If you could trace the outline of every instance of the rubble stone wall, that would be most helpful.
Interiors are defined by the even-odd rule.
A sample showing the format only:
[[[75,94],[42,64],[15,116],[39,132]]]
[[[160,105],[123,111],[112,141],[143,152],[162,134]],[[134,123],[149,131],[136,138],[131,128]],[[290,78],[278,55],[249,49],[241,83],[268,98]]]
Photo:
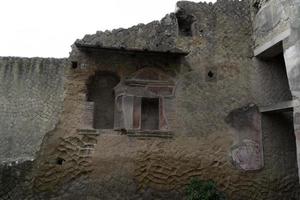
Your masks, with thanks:
[[[15,199],[22,198],[20,194],[28,189],[20,185],[26,181],[26,177],[31,171],[33,161],[36,157],[46,133],[54,129],[59,119],[59,115],[62,109],[63,91],[63,81],[64,67],[67,63],[67,59],[39,58],[0,57],[0,62],[0,155],[0,199]]]
[[[269,63],[261,64],[259,60],[253,59],[252,46],[252,25],[249,1],[239,1],[219,0],[214,4],[186,2],[177,2],[177,8],[181,18],[193,19],[190,36],[180,35],[175,13],[168,15],[161,21],[126,29],[121,29],[110,32],[100,32],[77,41],[78,43],[105,47],[119,48],[125,50],[116,52],[102,50],[82,51],[74,45],[70,58],[76,65],[65,68],[63,111],[56,127],[45,136],[37,158],[32,165],[24,185],[26,191],[17,188],[10,190],[9,195],[17,194],[14,199],[128,199],[185,199],[184,188],[192,178],[197,177],[203,180],[214,180],[218,188],[226,193],[228,199],[237,200],[247,199],[256,200],[268,199],[272,200],[299,199],[299,190],[296,161],[295,138],[293,132],[293,119],[291,114],[260,115],[256,105],[265,105],[291,97],[280,63],[273,63],[277,70],[270,70]],[[86,115],[87,81],[99,71],[113,73],[122,80],[144,67],[158,68],[175,79],[176,85],[174,108],[170,113],[173,123],[169,126],[174,134],[172,138],[149,137],[131,137],[124,132],[109,130],[91,130],[81,126],[83,119]],[[180,58],[164,54],[173,47],[189,53],[186,57]],[[138,54],[128,53],[128,49],[147,50]],[[261,155],[263,150],[263,160],[256,160],[256,155]],[[260,144],[252,146],[252,140]],[[165,53],[151,53],[151,51],[160,51]],[[245,161],[254,158],[250,164]],[[235,155],[243,155],[238,160]]]
[[[58,121],[59,114],[62,110],[63,88],[63,80],[64,64],[67,60],[61,59],[23,58],[4,57],[0,59],[0,128],[0,153],[0,162],[8,161],[27,160],[34,159],[36,153],[39,149],[44,136],[48,132],[53,129]]]

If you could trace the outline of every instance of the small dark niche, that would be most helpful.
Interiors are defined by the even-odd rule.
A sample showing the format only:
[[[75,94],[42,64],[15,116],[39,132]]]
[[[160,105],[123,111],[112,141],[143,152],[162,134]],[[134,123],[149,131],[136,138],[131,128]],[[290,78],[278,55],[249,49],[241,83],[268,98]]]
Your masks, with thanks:
[[[257,10],[259,10],[259,6],[260,8],[259,2],[255,2],[253,5],[253,7]]]
[[[213,78],[214,77],[214,73],[211,71],[209,71],[207,75],[208,75],[209,78]]]
[[[186,13],[182,10],[181,10],[176,13],[177,23],[178,21],[179,34],[180,36],[189,37],[193,36],[192,25],[195,21],[195,20],[194,16],[190,15]]]
[[[256,15],[257,11],[258,12],[261,6],[259,2],[260,1],[255,1],[252,6]]]
[[[56,164],[59,165],[63,165],[63,164],[65,161],[63,158],[59,157],[56,159]]]
[[[71,64],[72,68],[74,69],[78,68],[78,62],[74,61],[72,61]]]

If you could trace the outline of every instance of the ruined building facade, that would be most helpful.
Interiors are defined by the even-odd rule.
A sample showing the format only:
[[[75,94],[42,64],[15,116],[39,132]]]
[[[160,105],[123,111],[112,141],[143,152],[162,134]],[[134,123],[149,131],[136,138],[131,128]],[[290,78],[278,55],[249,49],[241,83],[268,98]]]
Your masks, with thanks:
[[[1,57],[0,63],[0,199],[185,199],[184,187],[195,177],[204,180],[213,180],[230,200],[291,200],[300,198],[298,169],[300,165],[300,55],[300,2],[296,0],[219,0],[213,4],[182,1],[177,3],[177,9],[160,20],[123,29],[95,33],[75,41],[68,59]]]

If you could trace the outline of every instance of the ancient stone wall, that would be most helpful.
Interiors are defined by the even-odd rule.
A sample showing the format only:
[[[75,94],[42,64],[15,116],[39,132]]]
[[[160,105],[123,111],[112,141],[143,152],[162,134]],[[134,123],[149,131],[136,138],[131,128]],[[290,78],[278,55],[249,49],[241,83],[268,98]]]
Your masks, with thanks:
[[[213,5],[202,3],[197,4],[193,3],[181,2],[177,3],[178,8],[194,15],[197,20],[194,25],[194,37],[181,37],[177,38],[177,45],[190,52],[185,61],[183,68],[189,69],[189,71],[181,74],[177,88],[178,122],[183,129],[179,131],[187,134],[206,135],[212,132],[217,131],[227,130],[228,127],[224,120],[230,111],[236,108],[240,107],[254,101],[249,90],[250,86],[249,78],[251,67],[251,22],[247,6],[247,2],[223,1],[219,1]],[[235,25],[240,23],[240,27]],[[239,82],[239,84],[234,83]]]
[[[172,14],[166,15],[162,20],[158,21],[154,21],[148,24],[139,24],[128,29],[117,29],[110,31],[104,31],[106,32],[99,31],[95,34],[87,35],[82,39],[75,42],[83,45],[94,45],[102,47],[116,48],[133,49],[142,49],[166,51],[168,50],[171,51],[176,49],[175,43],[175,39],[178,34],[177,20],[173,12]]]
[[[251,4],[256,10],[257,11],[265,5],[269,0],[251,0]]]
[[[112,32],[100,32],[77,41],[78,44],[91,46],[95,49],[89,51],[80,49],[74,44],[70,59],[73,63],[65,71],[63,111],[57,126],[45,136],[37,158],[30,168],[26,181],[21,185],[26,191],[19,189],[9,191],[9,196],[15,194],[20,199],[154,199],[185,199],[184,188],[192,178],[197,177],[203,180],[215,180],[218,188],[226,193],[228,199],[237,200],[249,199],[254,200],[268,199],[273,200],[284,200],[299,199],[299,189],[297,173],[295,141],[291,114],[260,115],[257,105],[264,105],[291,98],[284,70],[281,65],[282,57],[269,61],[253,59],[252,46],[252,25],[249,1],[239,1],[219,0],[215,4],[184,2],[177,2],[177,13],[168,15],[163,20],[145,25],[138,25],[130,29],[116,30]],[[123,130],[117,131],[110,129],[93,129],[89,120],[85,120],[90,113],[91,105],[87,106],[88,80],[101,71],[115,74],[121,81],[143,68],[157,68],[175,80],[175,97],[169,99],[174,107],[167,108],[167,118],[170,122],[171,137],[160,137],[163,135],[140,136],[130,135]],[[178,49],[189,53],[185,58],[172,55]],[[139,53],[131,53],[133,49],[138,49]],[[273,65],[277,70],[271,70],[269,65]],[[186,28],[180,32],[180,26]]]
[[[282,40],[286,38],[290,35],[290,25],[292,16],[294,16],[294,7],[296,6],[295,1],[291,0],[271,0],[263,4],[263,5],[257,13],[254,13],[253,23],[254,27],[253,33],[254,43],[254,47],[258,52],[261,49],[269,48]],[[256,5],[253,3],[252,7]]]
[[[39,180],[34,186],[36,194],[53,190],[64,195],[64,199],[70,199],[74,196],[105,199],[183,199],[183,189],[193,176],[206,180],[211,179],[217,182],[218,187],[225,192],[230,199],[287,199],[298,198],[298,192],[294,137],[292,133],[292,122],[290,116],[260,116],[254,104],[272,103],[280,98],[290,98],[290,93],[286,89],[286,79],[281,79],[283,69],[279,68],[265,79],[260,72],[264,69],[268,75],[268,68],[259,68],[252,59],[252,25],[248,1],[228,1],[222,0],[214,4],[183,2],[177,4],[181,19],[193,19],[190,35],[179,34],[179,26],[170,37],[175,47],[190,53],[183,59],[176,59],[144,53],[138,55],[126,54],[126,49],[145,49],[152,51],[166,51],[160,47],[159,33],[154,43],[138,35],[151,29],[152,24],[135,26],[131,35],[130,29],[120,30],[118,34],[127,36],[116,41],[116,31],[112,33],[100,33],[86,37],[80,43],[105,47],[124,48],[124,53],[109,52],[104,50],[85,52],[74,47],[70,58],[79,65],[75,70],[71,68],[67,74],[65,108],[60,124],[55,131],[51,133],[45,142],[36,166],[39,173],[33,173],[34,180]],[[166,139],[159,138],[135,137],[111,130],[97,130],[96,133],[80,129],[80,123],[86,98],[86,81],[98,71],[109,71],[119,76],[121,80],[143,67],[157,67],[176,79],[175,106],[171,117],[173,121],[171,129],[174,133],[174,137]],[[72,149],[70,143],[60,142],[74,137],[83,140],[83,134],[92,138],[93,144],[88,155],[88,168],[82,168],[81,159],[87,155],[82,150],[90,143],[80,142]],[[282,80],[273,91],[271,87],[278,79]],[[62,165],[56,163],[57,158],[64,160]],[[177,18],[171,18],[175,28]],[[81,174],[87,174],[83,182]],[[55,179],[48,174],[57,174]],[[135,42],[130,41],[136,36]]]
[[[136,195],[136,190],[137,186],[134,182],[134,177],[130,175],[135,169],[130,167],[130,171],[125,171],[123,160],[124,162],[128,158],[128,162],[131,166],[135,158],[136,152],[131,155],[126,148],[122,149],[119,145],[115,144],[114,137],[121,142],[126,142],[128,136],[122,136],[120,132],[116,132],[112,130],[98,130],[97,133],[93,132],[92,127],[87,128],[82,126],[85,110],[85,106],[88,99],[88,84],[90,79],[100,72],[108,72],[122,79],[131,75],[140,68],[145,67],[153,67],[160,68],[167,67],[164,71],[171,76],[176,76],[179,70],[179,62],[177,58],[160,55],[136,55],[132,56],[128,55],[103,52],[91,52],[89,53],[82,53],[78,59],[78,68],[69,67],[65,74],[65,96],[63,105],[64,109],[58,125],[54,131],[50,132],[44,141],[32,175],[32,180],[35,198],[53,191],[63,190],[64,198],[72,198],[75,188],[81,187],[85,188],[80,195],[85,196],[90,195],[98,198],[102,197],[108,200],[111,195],[119,195],[122,199]],[[82,182],[80,177],[86,173],[89,180]],[[108,181],[103,175],[113,177]],[[120,178],[120,173],[124,175],[123,182]],[[133,186],[128,184],[127,181],[133,182]],[[106,148],[105,152],[98,148]],[[115,156],[123,151],[121,156]],[[115,164],[105,165],[108,163],[112,162]],[[103,171],[99,175],[98,169]],[[58,159],[63,162],[58,163]],[[102,185],[102,181],[107,182]],[[127,186],[131,188],[129,192]],[[114,109],[109,111],[113,113]],[[130,159],[132,155],[134,159]],[[58,195],[62,194],[58,191]]]
[[[66,59],[27,58],[5,57],[1,57],[0,60],[0,153],[0,198],[3,199],[9,198],[9,192],[13,189],[19,187],[20,183],[24,182],[26,176],[31,170],[32,162],[36,157],[36,155],[40,148],[45,135],[55,127],[58,121],[62,108],[63,92],[63,82],[64,66],[68,63]],[[21,187],[18,191],[22,191]]]
[[[39,149],[44,136],[48,132],[53,129],[58,121],[58,116],[62,109],[63,89],[63,80],[64,64],[67,61],[63,59],[21,58],[8,57],[6,58],[0,58],[0,128],[0,153],[0,162],[20,161],[34,159],[36,153]]]
[[[280,1],[273,0],[265,4],[258,12],[254,19],[254,33],[255,45],[254,54],[259,57],[255,59],[255,68],[261,72],[255,76],[258,78],[264,76],[264,82],[267,82],[268,84],[263,84],[262,92],[264,89],[268,95],[258,95],[266,98],[267,101],[260,99],[262,104],[270,104],[299,98],[298,92],[299,72],[299,64],[298,60],[299,50],[297,47],[299,23],[296,19],[298,19],[299,1],[290,1],[286,0]],[[276,115],[263,115],[263,118],[270,120],[283,122],[288,119],[294,123],[297,152],[299,152],[299,148],[297,131],[298,127],[297,113],[298,108],[294,108],[294,118],[292,121],[293,114],[291,113]],[[257,80],[256,79],[255,83],[259,85],[261,81]],[[276,72],[279,68],[283,72]],[[272,129],[272,123],[268,126]],[[273,87],[268,87],[269,83]],[[277,78],[273,75],[277,74]],[[299,155],[298,157],[298,164],[299,162]]]

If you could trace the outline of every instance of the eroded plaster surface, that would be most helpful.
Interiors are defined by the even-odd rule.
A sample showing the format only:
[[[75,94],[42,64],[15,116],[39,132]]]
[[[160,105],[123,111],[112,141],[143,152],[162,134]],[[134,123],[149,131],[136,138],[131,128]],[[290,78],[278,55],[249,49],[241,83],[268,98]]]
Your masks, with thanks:
[[[292,99],[282,54],[270,60],[253,59],[253,47],[251,5],[248,1],[237,1],[219,0],[215,4],[184,2],[177,2],[177,13],[171,13],[161,20],[144,25],[138,25],[128,29],[120,29],[109,32],[98,32],[92,35],[88,35],[73,44],[70,59],[73,63],[64,68],[64,73],[60,75],[60,71],[53,73],[64,80],[62,86],[64,97],[61,106],[61,114],[54,129],[46,134],[35,160],[26,167],[19,177],[9,176],[5,177],[13,186],[2,185],[6,190],[0,199],[150,199],[185,199],[184,188],[192,178],[197,177],[203,180],[214,180],[220,190],[224,191],[229,199],[235,200],[246,199],[257,200],[268,199],[272,200],[299,199],[296,145],[292,113],[264,115],[258,112],[257,106],[272,104]],[[115,98],[115,108],[111,113],[118,111],[120,102],[123,114],[119,115],[122,129],[94,129],[95,103],[89,100],[89,80],[104,72],[115,75],[126,87],[114,88],[115,93],[126,94],[131,97],[120,100]],[[158,114],[165,130],[157,130],[149,133],[142,130],[135,132],[128,129],[129,125],[140,128],[139,119],[141,101],[132,100],[139,95],[143,97],[164,97],[163,107],[159,102]],[[167,84],[173,90],[163,90],[162,84]],[[100,80],[96,88],[106,84]],[[18,173],[18,167],[8,169]],[[161,88],[153,88],[153,82]]]
[[[20,58],[8,57],[10,58],[0,58],[0,128],[0,157],[0,162],[23,161],[34,159],[36,153],[39,149],[44,136],[48,132],[53,129],[58,121],[59,114],[62,110],[63,88],[63,78],[64,64],[67,61],[62,59]]]

